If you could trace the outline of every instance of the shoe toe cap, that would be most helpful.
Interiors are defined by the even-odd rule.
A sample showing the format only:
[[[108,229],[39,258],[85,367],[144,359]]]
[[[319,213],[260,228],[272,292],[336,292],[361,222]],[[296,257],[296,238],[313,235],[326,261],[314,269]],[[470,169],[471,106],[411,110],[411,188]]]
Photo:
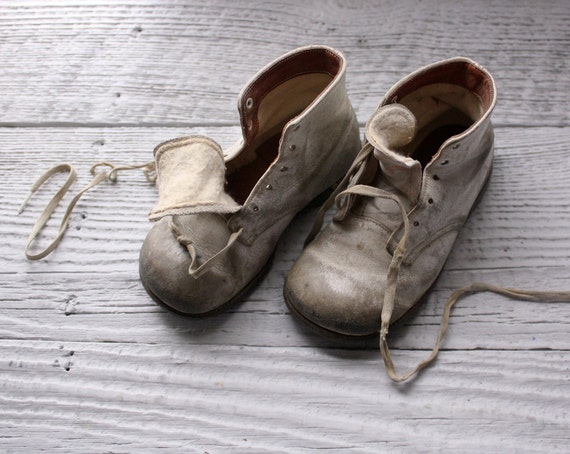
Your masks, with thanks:
[[[380,325],[381,302],[383,298],[383,285],[381,274],[373,277],[374,269],[366,266],[366,262],[357,267],[353,266],[350,255],[345,255],[341,264],[336,256],[336,260],[329,260],[325,250],[309,246],[295,264],[287,277],[284,290],[286,300],[294,313],[311,324],[330,332],[350,336],[369,336],[377,333]]]
[[[198,316],[206,315],[231,300],[232,284],[227,275],[214,268],[198,278],[192,277],[188,272],[191,260],[187,249],[179,243],[168,225],[168,221],[164,218],[156,223],[149,232],[141,248],[139,264],[139,271],[141,280],[149,295],[158,303],[170,309],[187,315]]]

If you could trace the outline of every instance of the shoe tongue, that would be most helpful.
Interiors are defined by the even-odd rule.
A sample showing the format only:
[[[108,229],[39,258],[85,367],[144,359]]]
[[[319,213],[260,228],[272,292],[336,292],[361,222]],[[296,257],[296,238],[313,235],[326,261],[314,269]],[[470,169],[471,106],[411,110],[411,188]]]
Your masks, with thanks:
[[[157,184],[159,192],[159,199],[158,203],[149,214],[149,219],[153,221],[169,215],[185,215],[201,213],[235,213],[241,208],[225,191],[225,164],[222,150],[217,143],[205,137],[193,136],[172,140],[159,145],[154,151],[157,173]]]
[[[409,109],[399,104],[390,104],[378,108],[366,125],[365,130],[366,139],[375,148],[374,155],[378,160],[383,174],[398,190],[402,192],[413,202],[417,201],[421,187],[422,175],[421,163],[404,154],[401,150],[412,141],[416,134],[417,122],[415,117]]]

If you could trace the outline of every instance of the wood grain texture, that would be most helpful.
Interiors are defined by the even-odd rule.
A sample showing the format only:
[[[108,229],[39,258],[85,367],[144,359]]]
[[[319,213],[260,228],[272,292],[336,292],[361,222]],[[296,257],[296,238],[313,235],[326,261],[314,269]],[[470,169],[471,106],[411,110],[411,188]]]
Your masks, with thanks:
[[[2,398],[0,413],[7,423],[0,431],[0,446],[14,446],[14,435],[26,429],[28,441],[41,443],[47,450],[60,449],[64,446],[101,447],[118,451],[147,450],[151,447],[216,452],[289,452],[299,450],[327,449],[333,452],[377,452],[382,449],[403,450],[413,440],[415,446],[469,452],[493,451],[498,447],[519,452],[541,452],[546,442],[552,449],[563,450],[570,421],[566,401],[560,399],[570,378],[567,366],[569,352],[446,352],[437,363],[438,374],[426,374],[409,386],[401,387],[388,383],[375,357],[366,352],[342,351],[327,354],[311,349],[281,349],[257,347],[207,346],[128,345],[30,341],[25,342],[3,342],[0,389],[10,389],[9,395]]]
[[[570,121],[568,109],[558,108],[570,105],[570,84],[567,77],[559,77],[569,71],[570,9],[565,1],[527,2],[480,1],[440,2],[436,0],[375,1],[275,2],[234,1],[194,2],[169,0],[164,2],[41,2],[2,2],[0,16],[6,18],[0,29],[0,61],[4,62],[0,85],[3,94],[0,122],[7,125],[70,124],[130,125],[135,124],[161,125],[228,124],[233,121],[236,94],[255,72],[271,60],[292,48],[313,43],[328,44],[345,52],[348,59],[348,88],[359,117],[363,121],[373,112],[386,90],[403,76],[420,66],[459,54],[475,59],[489,68],[496,77],[500,92],[500,102],[495,115],[496,124],[564,126]]]
[[[89,182],[89,168],[94,162],[141,163],[152,159],[152,149],[161,141],[189,134],[207,134],[226,148],[241,136],[235,108],[238,91],[259,68],[290,49],[312,43],[328,44],[344,52],[348,60],[347,87],[362,126],[391,85],[421,65],[456,55],[471,57],[489,68],[498,81],[499,101],[493,117],[496,128],[496,160],[490,188],[462,231],[440,277],[425,302],[389,333],[396,365],[403,370],[426,356],[434,341],[445,300],[454,289],[478,280],[511,287],[551,290],[570,289],[569,145],[570,141],[570,8],[568,2],[460,1],[255,1],[57,0],[21,0],[0,3],[0,157],[0,451],[14,453],[47,452],[195,452],[199,453],[334,452],[376,453],[381,452],[570,452],[570,305],[511,301],[491,294],[473,295],[457,303],[440,356],[433,366],[407,385],[393,385],[385,375],[375,340],[345,344],[321,337],[294,320],[282,300],[282,280],[298,255],[317,209],[303,211],[284,233],[267,276],[243,301],[219,316],[197,321],[165,312],[149,299],[138,278],[138,250],[150,226],[145,216],[157,200],[156,189],[138,172],[120,174],[117,183],[106,183],[89,192],[78,205],[59,250],[41,262],[26,262],[22,247],[35,218],[57,188],[57,178],[35,195],[22,215],[15,214],[33,181],[46,169],[61,162],[74,163],[80,176],[75,191]],[[47,244],[64,210],[61,206],[39,243]]]

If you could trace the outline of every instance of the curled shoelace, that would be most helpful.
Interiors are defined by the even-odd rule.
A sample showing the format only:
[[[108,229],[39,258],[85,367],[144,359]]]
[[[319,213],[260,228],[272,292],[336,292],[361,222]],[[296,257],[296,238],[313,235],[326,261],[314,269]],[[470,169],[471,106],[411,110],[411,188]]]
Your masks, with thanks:
[[[209,270],[224,257],[227,252],[238,238],[244,228],[241,228],[235,232],[232,232],[228,239],[227,245],[200,265],[198,265],[198,260],[197,253],[192,240],[183,234],[176,220],[176,216],[172,216],[169,221],[169,225],[172,231],[175,235],[178,242],[186,248],[190,256],[191,262],[189,266],[188,272],[191,277],[197,279]]]
[[[155,179],[154,173],[155,169],[155,162],[150,162],[139,165],[130,165],[118,166],[105,162],[100,162],[91,167],[90,172],[93,177],[91,181],[73,197],[64,214],[57,234],[51,243],[41,251],[36,253],[30,252],[31,245],[46,225],[57,207],[76,179],[77,173],[72,165],[66,163],[57,165],[47,171],[32,185],[30,193],[18,210],[18,214],[22,213],[25,207],[33,195],[52,177],[60,173],[69,173],[68,177],[64,183],[51,199],[38,218],[33,226],[25,246],[25,256],[30,260],[40,260],[53,252],[61,241],[65,233],[74,208],[85,192],[107,180],[115,182],[118,173],[126,170],[141,169],[149,182],[154,183]],[[105,170],[98,169],[105,166]]]
[[[115,182],[119,172],[130,170],[141,169],[149,183],[156,183],[156,170],[155,161],[137,165],[127,165],[119,166],[106,162],[95,163],[89,171],[93,177],[91,181],[75,195],[69,204],[64,214],[56,236],[49,245],[39,252],[33,254],[30,250],[33,243],[45,226],[59,204],[77,178],[77,173],[71,164],[65,163],[57,165],[45,172],[32,186],[29,194],[18,210],[19,215],[23,211],[30,199],[50,178],[60,173],[68,173],[68,177],[43,210],[32,228],[25,247],[25,256],[30,260],[39,260],[46,257],[57,248],[65,233],[75,206],[85,193],[99,184],[107,180]],[[194,278],[198,278],[210,269],[223,258],[226,253],[238,238],[243,228],[231,234],[225,247],[203,263],[198,266],[198,256],[192,240],[183,235],[174,215],[170,220],[169,225],[178,240],[188,251],[191,261],[188,272]]]
[[[336,202],[338,210],[334,220],[342,220],[347,214],[355,200],[355,196],[374,197],[390,200],[397,204],[400,210],[403,222],[403,234],[394,252],[389,266],[382,305],[379,336],[379,346],[388,377],[395,382],[402,382],[409,379],[431,363],[437,356],[448,328],[452,308],[461,297],[474,293],[491,292],[505,296],[513,299],[536,302],[570,302],[570,291],[536,291],[507,288],[481,283],[474,283],[453,292],[445,304],[438,335],[430,355],[411,370],[401,375],[396,370],[389,348],[387,338],[395,303],[399,274],[409,233],[409,218],[403,203],[398,196],[387,191],[375,187],[362,184],[357,184],[358,176],[362,174],[367,160],[375,149],[367,143],[357,157],[346,175],[322,207],[317,215],[314,225],[305,242],[305,246],[319,233],[327,210]]]

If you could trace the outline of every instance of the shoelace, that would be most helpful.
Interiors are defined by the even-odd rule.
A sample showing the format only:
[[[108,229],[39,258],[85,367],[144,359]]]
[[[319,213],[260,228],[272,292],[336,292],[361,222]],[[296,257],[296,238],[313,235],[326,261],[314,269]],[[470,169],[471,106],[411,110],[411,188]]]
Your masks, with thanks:
[[[140,165],[127,165],[119,166],[106,162],[101,162],[94,164],[89,171],[93,177],[91,181],[75,195],[69,204],[64,214],[56,236],[49,245],[39,252],[33,254],[30,250],[34,241],[43,229],[59,204],[77,178],[77,173],[71,164],[65,163],[57,165],[45,172],[32,186],[29,194],[17,212],[21,214],[31,198],[50,178],[60,173],[68,173],[68,177],[43,210],[33,226],[25,246],[25,256],[30,260],[39,260],[47,256],[56,249],[63,237],[68,226],[74,208],[83,195],[92,188],[107,180],[116,182],[118,173],[128,170],[141,169],[149,182],[156,183],[156,169],[155,162],[151,161]],[[198,278],[220,261],[238,238],[243,228],[231,234],[225,247],[203,263],[198,266],[198,256],[192,240],[183,235],[174,215],[169,224],[178,241],[188,250],[191,260],[188,272],[194,278]],[[103,167],[107,169],[98,170]]]
[[[324,222],[324,218],[328,210],[336,203],[338,210],[335,219],[339,220],[343,219],[350,209],[355,198],[349,195],[346,197],[338,197],[341,192],[351,184],[353,180],[357,180],[364,170],[366,161],[374,151],[373,145],[366,143],[356,157],[348,171],[319,210],[314,221],[312,229],[308,234],[303,245],[308,245],[316,236],[320,231]]]
[[[104,161],[91,166],[90,172],[93,177],[91,181],[73,197],[66,210],[61,221],[58,232],[52,242],[40,252],[34,253],[30,252],[31,245],[46,225],[57,207],[76,179],[77,173],[72,165],[66,163],[57,165],[47,171],[32,185],[30,193],[18,210],[18,214],[22,213],[25,207],[33,195],[51,178],[59,173],[69,173],[68,177],[64,183],[51,199],[36,221],[30,233],[25,246],[25,256],[30,260],[40,260],[53,252],[61,241],[65,233],[74,208],[83,195],[92,188],[107,180],[115,182],[118,173],[126,170],[141,169],[148,181],[154,183],[155,179],[154,173],[155,169],[155,162],[150,162],[139,165],[131,165],[117,166]],[[100,167],[104,167],[107,169],[98,171]]]
[[[188,237],[184,236],[176,220],[176,216],[172,216],[169,223],[170,228],[175,235],[178,242],[186,248],[190,256],[191,260],[188,271],[189,275],[194,278],[197,279],[209,270],[224,257],[227,252],[238,238],[243,230],[243,227],[231,234],[226,245],[219,251],[200,265],[198,265],[198,260],[197,253],[192,240]]]
[[[321,228],[326,212],[335,202],[339,210],[334,219],[342,220],[354,202],[355,196],[374,197],[390,200],[397,204],[400,210],[403,221],[403,234],[394,252],[388,270],[381,313],[379,337],[379,346],[387,374],[395,382],[402,382],[407,380],[429,365],[437,356],[448,328],[451,311],[454,306],[461,297],[474,293],[491,292],[505,296],[513,299],[536,302],[570,302],[570,291],[536,291],[507,288],[481,283],[474,283],[453,292],[445,304],[438,335],[430,355],[411,370],[401,376],[396,370],[389,348],[387,338],[390,324],[394,308],[399,274],[409,233],[409,221],[408,214],[401,200],[395,195],[387,191],[375,187],[362,184],[351,184],[363,170],[365,162],[374,150],[370,144],[366,144],[357,157],[344,178],[319,211],[312,229],[305,242],[306,245],[317,235]]]

